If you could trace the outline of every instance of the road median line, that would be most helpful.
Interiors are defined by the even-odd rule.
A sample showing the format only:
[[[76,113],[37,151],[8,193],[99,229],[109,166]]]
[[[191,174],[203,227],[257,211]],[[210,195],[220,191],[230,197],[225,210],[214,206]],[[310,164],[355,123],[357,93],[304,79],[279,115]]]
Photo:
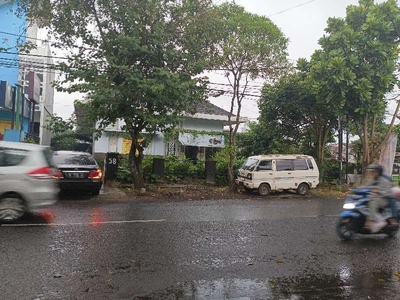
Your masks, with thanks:
[[[43,226],[79,226],[83,225],[98,226],[105,224],[117,224],[138,223],[155,223],[164,222],[167,220],[165,219],[161,219],[157,220],[135,220],[113,221],[95,221],[91,222],[69,223],[32,223],[10,224],[1,224],[2,227],[33,227],[38,226],[36,227]]]

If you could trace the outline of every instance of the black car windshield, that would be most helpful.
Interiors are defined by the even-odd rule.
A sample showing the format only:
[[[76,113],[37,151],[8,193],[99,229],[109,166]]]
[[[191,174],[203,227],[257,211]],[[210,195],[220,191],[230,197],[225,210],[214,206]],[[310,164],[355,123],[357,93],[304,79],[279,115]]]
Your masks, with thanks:
[[[258,159],[250,158],[248,158],[244,163],[241,168],[245,170],[252,170],[250,171],[254,170],[254,168],[257,164],[258,163]]]
[[[96,165],[96,162],[92,156],[86,154],[68,153],[55,153],[53,157],[53,159],[56,165]]]

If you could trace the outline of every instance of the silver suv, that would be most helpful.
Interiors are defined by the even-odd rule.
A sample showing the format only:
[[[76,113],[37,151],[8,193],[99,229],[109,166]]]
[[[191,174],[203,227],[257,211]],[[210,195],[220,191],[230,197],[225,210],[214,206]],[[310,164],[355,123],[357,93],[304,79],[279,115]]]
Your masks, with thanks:
[[[57,200],[59,191],[55,179],[56,169],[53,167],[51,150],[47,147],[27,143],[7,142],[0,141],[0,222],[11,222],[16,220],[23,216],[25,212],[32,212],[42,207],[54,204]]]

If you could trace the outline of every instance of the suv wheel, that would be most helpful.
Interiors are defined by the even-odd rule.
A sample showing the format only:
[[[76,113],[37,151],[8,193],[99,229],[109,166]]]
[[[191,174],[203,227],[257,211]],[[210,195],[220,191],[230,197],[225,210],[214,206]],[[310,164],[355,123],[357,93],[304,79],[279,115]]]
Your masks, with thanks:
[[[0,222],[4,223],[13,222],[19,219],[24,215],[25,211],[25,206],[23,201],[21,197],[15,194],[4,195],[0,200]]]

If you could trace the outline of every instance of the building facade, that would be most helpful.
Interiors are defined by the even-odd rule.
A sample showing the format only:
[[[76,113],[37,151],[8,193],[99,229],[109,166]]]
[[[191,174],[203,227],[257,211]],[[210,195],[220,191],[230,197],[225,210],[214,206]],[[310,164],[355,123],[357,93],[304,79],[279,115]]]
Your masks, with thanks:
[[[10,1],[0,0],[0,16],[2,26],[0,36],[0,80],[6,89],[12,88],[12,106],[0,105],[0,138],[3,139],[7,130],[9,134],[13,129],[13,140],[23,140],[27,137],[33,137],[36,142],[45,145],[50,145],[51,137],[51,132],[43,127],[46,126],[48,117],[53,114],[54,92],[54,87],[51,85],[55,78],[55,71],[51,67],[53,64],[52,56],[49,45],[41,42],[38,38],[38,27],[35,25],[28,25],[27,18],[21,15],[17,12],[18,6],[17,1]],[[28,44],[27,43],[35,47],[28,53],[20,52],[20,46]],[[0,103],[5,103],[10,100],[8,93],[0,93]],[[33,97],[29,89],[37,88],[38,92],[37,97]],[[35,85],[31,79],[33,78],[37,79]]]
[[[54,63],[51,57],[52,56],[49,44],[39,42],[36,49],[32,49],[29,53],[35,56],[31,56],[21,57],[19,71],[19,83],[23,88],[25,94],[28,94],[29,86],[29,73],[33,71],[40,81],[40,96],[39,103],[35,105],[34,122],[34,126],[31,132],[34,135],[39,137],[40,144],[45,145],[50,145],[52,132],[45,127],[48,123],[48,118],[53,115],[54,95],[54,88],[52,85],[55,79],[55,70],[50,68]]]
[[[211,156],[215,153],[215,149],[222,148],[225,146],[224,126],[228,125],[228,112],[208,102],[197,106],[195,114],[185,114],[180,124],[176,128],[174,137],[167,137],[162,133],[157,133],[145,149],[144,154],[161,156],[174,155],[182,159],[185,158],[192,160],[205,159]],[[125,125],[123,121],[118,121],[112,126],[110,126],[103,131],[102,135],[98,140],[94,141],[93,151],[96,157],[103,157],[107,152],[111,152],[123,154],[128,154],[131,146],[131,139],[123,137],[124,131],[120,129]],[[241,122],[248,122],[247,118],[241,118]]]

